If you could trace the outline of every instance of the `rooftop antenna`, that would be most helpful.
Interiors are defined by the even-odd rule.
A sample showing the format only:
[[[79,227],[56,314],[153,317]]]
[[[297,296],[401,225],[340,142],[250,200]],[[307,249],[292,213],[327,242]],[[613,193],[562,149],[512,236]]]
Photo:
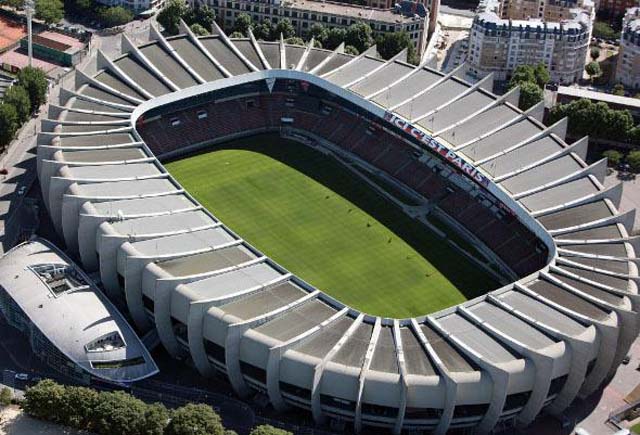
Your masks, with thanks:
[[[32,20],[35,9],[34,0],[24,0],[24,9],[26,14],[27,20],[28,45],[28,66],[31,67],[32,65]]]

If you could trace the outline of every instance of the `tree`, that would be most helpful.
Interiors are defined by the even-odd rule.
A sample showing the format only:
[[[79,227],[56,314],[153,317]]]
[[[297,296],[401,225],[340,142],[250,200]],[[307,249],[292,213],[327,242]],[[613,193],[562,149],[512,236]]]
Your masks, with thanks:
[[[605,121],[606,125],[604,128],[606,132],[606,136],[614,138],[626,139],[626,135],[634,126],[633,118],[628,110],[612,110],[607,107]]]
[[[360,22],[351,25],[347,28],[345,38],[344,40],[346,45],[350,45],[356,48],[360,53],[368,48],[373,44],[372,31],[371,27],[367,24]]]
[[[245,13],[240,13],[236,19],[235,23],[234,32],[239,32],[244,36],[248,36],[248,31],[253,28],[253,24],[251,16]]]
[[[623,96],[625,95],[625,88],[623,84],[621,83],[617,83],[613,88],[612,92],[614,95]]]
[[[206,36],[210,34],[208,30],[198,23],[195,23],[190,26],[191,31],[197,36]],[[233,37],[242,37],[245,36],[241,34],[238,36],[237,33],[239,32],[235,32],[230,35],[230,37],[235,38]]]
[[[509,89],[511,89],[521,84],[527,82],[533,83],[537,83],[535,72],[534,68],[530,65],[519,65],[513,71],[508,85]]]
[[[270,20],[266,19],[259,24],[253,28],[253,32],[256,39],[261,40],[267,40],[271,39],[271,36],[274,32],[273,26]]]
[[[165,435],[224,435],[224,430],[220,417],[213,410],[210,406],[203,404],[188,404],[175,410],[171,419],[165,431]]]
[[[164,432],[170,418],[170,413],[165,406],[159,403],[155,403],[147,406],[144,415],[144,428],[141,435],[164,435]]]
[[[591,59],[595,61],[596,60],[598,59],[600,55],[600,51],[599,47],[592,47],[590,51],[590,55]]]
[[[541,62],[534,66],[534,71],[535,81],[540,88],[544,89],[545,85],[549,82],[551,78],[548,70],[544,63]]]
[[[630,167],[632,171],[636,172],[640,172],[640,151],[636,150],[637,151],[632,151],[627,155],[626,160]]]
[[[595,77],[599,76],[602,72],[599,63],[595,62],[590,62],[590,63],[586,65],[585,70],[590,77],[591,81]]]
[[[17,74],[17,85],[21,86],[28,92],[32,111],[37,111],[40,106],[46,101],[46,97],[48,85],[45,73],[42,69],[33,67],[25,67]]]
[[[41,381],[34,386],[26,390],[22,407],[27,414],[39,419],[59,422],[59,411],[63,408],[66,397],[65,388],[51,380],[47,379]],[[0,107],[0,119],[2,119],[3,106],[10,107],[15,111],[12,107],[2,104]],[[0,122],[0,132],[5,132],[5,130]]]
[[[261,425],[253,429],[250,433],[250,435],[293,435],[292,433],[281,429],[279,429],[269,425]]]
[[[183,18],[188,25],[198,24],[205,29],[211,29],[212,24],[215,19],[215,11],[207,5],[197,6],[190,8]]]
[[[309,39],[314,38],[314,40],[324,44],[327,39],[329,31],[320,23],[314,23],[309,29],[308,35]]]
[[[59,22],[63,18],[64,14],[64,7],[62,1],[58,0],[36,0],[35,7],[35,14],[36,18],[43,20],[47,24],[53,24]]]
[[[603,157],[607,158],[608,164],[610,166],[615,167],[619,165],[622,160],[623,157],[622,153],[616,150],[608,150],[602,153]]]
[[[594,103],[587,99],[582,99],[566,104],[560,104],[553,107],[550,112],[548,118],[549,124],[552,124],[565,117],[569,118],[568,132],[573,136],[582,136],[586,135],[614,140],[627,140],[634,131],[633,118],[628,110],[612,110],[605,102]]]
[[[188,8],[184,1],[185,0],[167,0],[165,7],[157,14],[157,21],[165,30],[168,34],[173,35],[177,34],[179,30],[179,22],[188,12]]]
[[[401,32],[385,33],[376,37],[376,45],[378,52],[383,59],[388,60],[409,46],[413,46],[408,34],[402,30]]]
[[[7,387],[3,387],[0,391],[0,405],[2,406],[6,406],[10,405],[13,397],[11,390]]]
[[[61,423],[71,427],[83,429],[88,427],[92,421],[93,409],[97,406],[99,399],[99,395],[97,391],[83,387],[67,386],[65,389],[65,398],[62,407],[59,411]]]
[[[544,96],[542,89],[535,83],[529,82],[524,82],[520,84],[520,90],[519,109],[526,110],[543,100]]]
[[[592,32],[593,37],[610,40],[612,39],[616,39],[618,35],[612,27],[608,23],[599,21],[595,21],[593,25]]]
[[[285,19],[279,21],[274,29],[274,34],[272,35],[272,39],[279,39],[280,35],[281,35],[286,39],[290,38],[295,36],[295,29],[289,19],[285,18]]]
[[[349,45],[347,45],[348,46],[345,46],[344,51],[346,54],[357,55],[355,56],[359,55],[359,52],[357,48],[353,46]]]
[[[24,122],[29,119],[31,112],[31,104],[28,93],[24,87],[17,85],[13,85],[6,91],[4,98],[4,103],[12,105],[15,108],[18,115],[19,122]]]
[[[70,1],[65,2],[65,9],[78,14],[91,13],[96,6],[94,0],[76,0]]]
[[[94,409],[92,415],[92,430],[97,433],[103,435],[121,434],[124,435],[136,435],[142,432],[145,424],[145,415],[146,407],[145,403],[122,391],[116,391],[114,392],[100,392],[97,404]]]
[[[237,432],[236,432],[232,430],[228,429],[224,431],[224,435],[238,435]]]
[[[542,62],[534,66],[530,65],[520,65],[515,68],[509,81],[508,88],[511,89],[519,85],[520,89],[520,93],[519,106],[522,110],[526,110],[536,104],[543,99],[544,95],[543,89],[550,79],[550,75],[546,67]]]
[[[113,27],[123,25],[133,20],[134,17],[132,12],[128,9],[121,6],[115,6],[101,9],[98,14],[99,18],[103,23],[107,27]]]
[[[299,45],[303,46],[305,45],[305,41],[302,38],[293,36],[295,37],[291,37],[285,40],[286,43],[294,45]]]
[[[346,30],[342,28],[335,27],[328,30],[326,42],[322,42],[326,49],[333,50],[338,47],[341,43],[345,41],[346,35]]]
[[[629,141],[635,144],[640,145],[640,125],[636,126],[629,130],[627,134]]]
[[[407,61],[412,64],[415,65],[419,65],[421,60],[417,53],[416,49],[413,43],[410,43],[407,47]]]
[[[22,8],[24,3],[23,0],[0,0],[0,5],[5,5],[11,7],[15,9]]]

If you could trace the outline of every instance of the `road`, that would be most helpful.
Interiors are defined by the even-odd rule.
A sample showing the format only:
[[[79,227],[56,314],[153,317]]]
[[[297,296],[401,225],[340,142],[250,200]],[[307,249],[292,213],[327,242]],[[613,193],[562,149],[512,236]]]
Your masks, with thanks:
[[[6,153],[0,157],[0,167],[6,169],[8,174],[3,176],[0,186],[0,255],[4,252],[6,247],[10,246],[18,235],[21,222],[20,215],[25,194],[30,188],[36,177],[36,161],[35,154],[36,134],[39,128],[39,119],[34,117],[27,122],[20,132],[18,137],[10,145]]]

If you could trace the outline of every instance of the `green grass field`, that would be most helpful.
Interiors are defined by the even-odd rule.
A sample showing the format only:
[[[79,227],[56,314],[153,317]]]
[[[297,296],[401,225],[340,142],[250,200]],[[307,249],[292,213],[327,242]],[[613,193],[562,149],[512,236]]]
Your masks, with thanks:
[[[300,144],[272,136],[262,136],[214,147],[213,151],[169,163],[165,166],[194,197],[239,235],[293,273],[344,303],[370,314],[401,318],[430,313],[477,296],[497,287],[495,281],[435,236],[421,224],[413,220],[333,159]]]

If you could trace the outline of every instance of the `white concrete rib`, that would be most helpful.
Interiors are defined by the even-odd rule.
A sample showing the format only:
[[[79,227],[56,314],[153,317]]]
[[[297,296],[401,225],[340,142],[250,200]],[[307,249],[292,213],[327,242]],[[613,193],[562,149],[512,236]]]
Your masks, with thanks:
[[[496,184],[569,154],[580,163],[581,169],[552,180],[545,180],[509,197],[520,200],[579,178],[589,178],[595,187],[595,192],[529,213],[534,218],[603,199],[612,208],[613,216],[578,226],[551,231],[558,245],[556,256],[536,277],[609,313],[605,319],[592,319],[546,298],[529,288],[531,281],[514,283],[511,290],[522,293],[586,327],[584,333],[576,336],[555,329],[511,307],[495,293],[485,296],[480,303],[489,303],[567,346],[573,361],[564,386],[549,405],[550,411],[557,414],[566,408],[576,396],[589,394],[616,368],[639,329],[637,310],[640,300],[637,293],[638,273],[634,249],[629,242],[629,257],[598,255],[568,249],[561,246],[577,241],[562,238],[567,232],[610,224],[629,225],[630,213],[617,213],[621,193],[619,186],[606,189],[602,186],[603,161],[588,166],[583,163],[587,138],[568,146],[564,142],[566,120],[547,128],[540,126],[540,132],[474,163],[485,164],[548,134],[562,145],[562,149],[493,179]],[[75,178],[64,174],[63,167],[118,165],[157,161],[139,137],[128,119],[130,113],[109,112],[108,108],[130,112],[143,101],[115,89],[83,73],[78,73],[76,86],[90,85],[133,104],[126,105],[104,101],[71,91],[61,92],[61,105],[52,105],[39,137],[39,172],[43,189],[51,193],[50,182],[59,183],[70,219],[66,221],[57,206],[51,209],[71,249],[79,248],[85,265],[97,263],[107,292],[116,298],[124,295],[137,324],[146,328],[151,327],[144,304],[142,290],[126,284],[133,277],[126,275],[124,289],[120,287],[116,265],[116,250],[130,241],[153,239],[223,226],[209,214],[210,221],[181,230],[174,229],[147,234],[119,234],[107,231],[112,224],[107,217],[101,217],[101,246],[80,239],[73,224],[79,217],[80,207],[100,202],[173,195],[189,195],[177,185],[165,191],[141,195],[82,194],[82,186],[113,182],[108,178]],[[225,373],[238,394],[247,395],[256,385],[247,382],[241,368],[251,330],[323,296],[319,290],[301,286],[307,293],[291,302],[256,317],[240,321],[225,313],[223,306],[295,278],[261,255],[253,259],[212,271],[178,277],[166,277],[155,261],[146,260],[144,270],[154,270],[159,278],[154,283],[154,321],[161,341],[172,355],[179,356],[189,352],[200,374]],[[375,383],[370,380],[379,375],[371,367],[382,328],[391,328],[399,379],[398,412],[392,423],[384,422],[397,434],[405,427],[406,410],[412,405],[411,387],[401,329],[409,326],[426,353],[443,385],[442,413],[434,432],[444,434],[454,421],[454,409],[464,400],[460,374],[450,372],[424,334],[416,318],[403,320],[372,317],[343,306],[334,307],[332,315],[289,340],[269,345],[265,364],[255,366],[265,371],[266,384],[258,389],[266,393],[276,408],[281,409],[292,400],[284,398],[280,385],[281,371],[287,369],[289,350],[347,316],[355,320],[326,354],[313,364],[309,406],[315,420],[321,423],[327,415],[321,397],[329,363],[364,323],[374,323],[362,364],[357,368],[357,386],[353,398],[355,409],[350,416],[358,432],[373,418],[361,409]],[[504,416],[503,409],[511,390],[511,382],[519,373],[517,366],[526,359],[535,365],[535,381],[528,400],[516,417],[521,424],[528,424],[549,400],[547,396],[558,359],[552,352],[527,346],[507,331],[500,330],[471,309],[473,304],[469,303],[450,310],[501,345],[515,351],[514,360],[495,364],[439,323],[440,314],[421,319],[475,367],[472,376],[491,378],[492,388],[487,410],[477,425],[478,432],[487,434]],[[172,322],[174,311],[173,293],[189,293],[189,284],[262,264],[270,264],[281,274],[277,278],[219,297],[194,299],[186,309],[187,340],[178,337]],[[122,148],[135,148],[144,151],[139,159],[87,162],[68,160],[63,152],[89,150],[116,150]],[[119,133],[132,134],[134,140],[129,143],[81,147],[62,146],[60,139]],[[207,320],[231,321],[215,343],[224,348],[225,364],[208,356],[204,340]],[[102,53],[98,52],[98,71],[105,69],[146,98],[155,98]],[[123,37],[124,48],[174,92],[180,88],[167,77],[127,38]],[[440,135],[501,104],[513,104],[515,90],[438,130],[434,135]],[[574,279],[621,298],[621,306],[602,300],[556,278],[552,273]],[[629,281],[628,289],[616,288],[569,272],[567,266]],[[205,82],[156,29],[152,28],[152,38],[201,84]],[[472,86],[457,78],[467,89],[414,120],[420,120],[432,115],[487,85],[490,77]],[[577,263],[580,258],[630,263],[629,273],[621,273]],[[233,76],[181,22],[181,28],[193,44],[227,77]],[[539,111],[537,107],[455,148],[461,151],[476,142]],[[171,214],[186,214],[205,210],[195,201],[194,206],[139,215],[124,215],[124,220]],[[214,27],[218,37],[254,73],[260,71],[219,28]],[[452,78],[460,70],[456,69],[407,99],[385,110],[394,110]],[[165,172],[153,175],[126,174],[114,181],[141,182],[151,179],[173,179]],[[324,74],[325,78],[349,68],[361,59],[374,54],[373,48]],[[347,84],[345,88],[362,82],[405,54],[401,53]],[[113,120],[65,121],[66,112],[117,118]],[[370,99],[421,71],[420,65],[365,98]],[[94,103],[104,109],[97,110],[75,109],[68,106],[76,99]],[[314,47],[309,43],[300,59],[288,74],[301,71]],[[251,32],[250,41],[266,71],[272,68]],[[238,240],[197,250],[198,254],[241,245],[244,241]],[[342,49],[342,45],[312,69],[312,74],[323,69]],[[96,127],[93,131],[61,132],[66,125]],[[287,68],[286,46],[281,37],[280,46],[281,67]],[[597,356],[592,371],[587,374],[588,360],[595,348]],[[130,282],[142,282],[142,274]],[[602,350],[613,347],[616,353]],[[625,232],[622,240],[630,240]],[[580,243],[596,243],[592,239]]]

